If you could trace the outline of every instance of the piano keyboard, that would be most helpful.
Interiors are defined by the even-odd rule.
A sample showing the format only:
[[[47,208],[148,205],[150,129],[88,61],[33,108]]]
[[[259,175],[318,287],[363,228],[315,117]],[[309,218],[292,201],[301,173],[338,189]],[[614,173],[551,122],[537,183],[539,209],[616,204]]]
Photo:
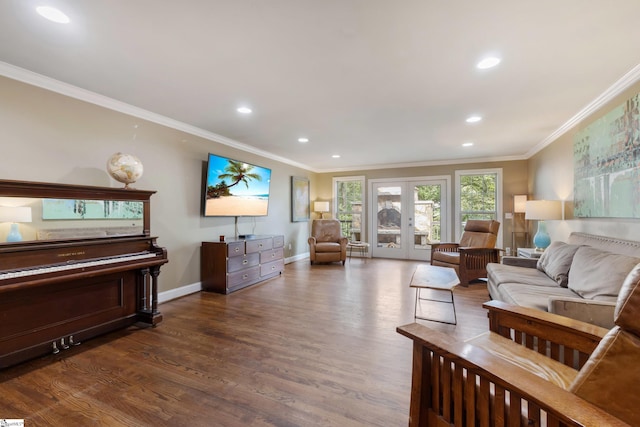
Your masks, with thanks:
[[[59,264],[43,267],[21,270],[0,273],[0,280],[10,279],[48,273],[96,266],[136,260],[157,257],[156,253],[143,252],[145,253],[133,254],[129,254],[115,257],[84,261],[75,261],[64,264]]]

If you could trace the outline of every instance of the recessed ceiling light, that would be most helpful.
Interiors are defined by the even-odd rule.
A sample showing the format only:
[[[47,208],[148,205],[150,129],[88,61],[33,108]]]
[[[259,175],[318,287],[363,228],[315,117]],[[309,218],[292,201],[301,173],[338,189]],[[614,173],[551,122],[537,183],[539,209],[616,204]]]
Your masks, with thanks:
[[[40,15],[49,20],[58,23],[63,23],[65,24],[70,22],[70,18],[58,9],[52,7],[46,6],[40,6],[35,9]]]
[[[300,137],[302,138],[298,138],[298,142],[302,143],[306,143],[309,142],[309,139],[305,137]]]
[[[498,65],[501,61],[501,59],[497,57],[488,57],[481,60],[476,66],[479,69],[486,69],[494,67]]]
[[[461,145],[464,147],[470,147],[474,145],[474,143],[472,142],[466,142]]]
[[[341,156],[337,154],[334,154],[333,156],[332,154],[332,158],[340,158]]]
[[[482,120],[482,117],[477,115],[471,115],[473,116],[469,116],[466,120],[467,123],[476,123]]]
[[[239,107],[238,109],[237,107],[237,112],[244,114],[248,114],[252,113],[252,109],[251,109],[247,107]]]

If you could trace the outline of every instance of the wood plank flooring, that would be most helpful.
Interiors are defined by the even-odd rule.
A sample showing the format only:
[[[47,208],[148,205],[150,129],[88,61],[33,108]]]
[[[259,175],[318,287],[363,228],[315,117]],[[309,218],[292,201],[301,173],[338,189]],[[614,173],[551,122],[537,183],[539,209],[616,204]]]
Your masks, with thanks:
[[[160,305],[165,320],[156,328],[132,328],[96,338],[64,352],[34,360],[0,372],[0,418],[24,418],[26,426],[373,426],[407,426],[411,383],[411,341],[395,332],[397,326],[413,322],[415,291],[408,286],[417,262],[380,259],[364,260],[355,258],[344,265],[336,264],[310,266],[308,260],[288,264],[282,277],[226,296],[202,292]],[[484,284],[454,290],[458,317],[458,326],[425,321],[419,323],[464,339],[488,330],[488,320],[480,305],[489,298]],[[429,315],[446,315],[451,305],[442,305],[441,313],[435,311]]]

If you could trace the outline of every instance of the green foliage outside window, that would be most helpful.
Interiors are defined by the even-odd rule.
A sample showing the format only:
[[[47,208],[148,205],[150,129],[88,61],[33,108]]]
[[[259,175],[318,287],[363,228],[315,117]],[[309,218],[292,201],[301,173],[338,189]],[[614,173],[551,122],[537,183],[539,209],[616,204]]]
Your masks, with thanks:
[[[336,183],[336,208],[337,218],[341,223],[341,227],[342,235],[352,240],[360,240],[362,229],[362,220],[363,208],[362,204],[363,198],[363,184],[362,180],[338,180]]]
[[[460,192],[461,214],[462,225],[466,223],[468,219],[496,219],[497,213],[497,174],[480,174],[478,175],[462,175],[460,181]]]

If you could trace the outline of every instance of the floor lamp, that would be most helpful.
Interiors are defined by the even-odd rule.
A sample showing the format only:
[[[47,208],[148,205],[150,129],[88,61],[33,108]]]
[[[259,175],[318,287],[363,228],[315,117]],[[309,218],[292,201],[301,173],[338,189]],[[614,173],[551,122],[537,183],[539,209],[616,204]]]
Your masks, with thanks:
[[[513,211],[514,215],[513,219],[512,240],[512,250],[517,254],[518,241],[516,237],[519,233],[524,235],[524,245],[526,246],[528,242],[528,230],[527,221],[525,218],[527,195],[513,195]]]
[[[562,202],[557,200],[553,201],[549,200],[526,201],[525,219],[530,220],[538,220],[538,226],[537,231],[533,239],[533,243],[539,252],[543,251],[550,245],[551,240],[546,228],[545,220],[557,220],[562,219]]]

